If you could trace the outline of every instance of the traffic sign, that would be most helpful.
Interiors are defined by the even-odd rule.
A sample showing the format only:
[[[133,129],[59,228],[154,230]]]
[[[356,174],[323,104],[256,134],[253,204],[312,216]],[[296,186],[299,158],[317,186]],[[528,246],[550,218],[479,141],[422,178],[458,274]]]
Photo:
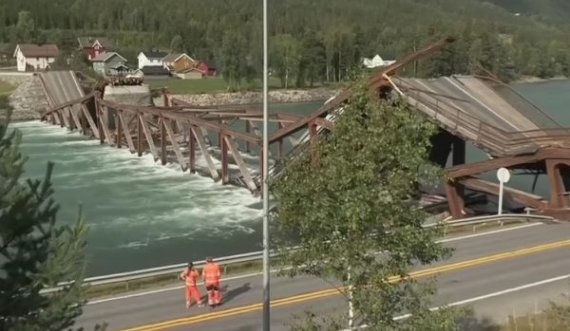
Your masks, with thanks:
[[[502,183],[507,183],[510,179],[510,173],[508,169],[504,168],[500,168],[497,172],[497,176],[498,180]]]

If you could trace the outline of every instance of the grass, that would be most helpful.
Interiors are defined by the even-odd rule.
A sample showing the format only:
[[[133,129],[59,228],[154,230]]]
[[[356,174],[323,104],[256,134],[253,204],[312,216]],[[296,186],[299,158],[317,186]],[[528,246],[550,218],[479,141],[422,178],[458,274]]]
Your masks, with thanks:
[[[514,318],[512,316],[508,318],[507,322],[501,328],[502,331],[557,331],[570,330],[570,308],[559,306],[556,308],[552,307],[541,313],[531,314]]]
[[[0,80],[0,95],[7,95],[11,93],[15,90],[16,87],[12,85]]]
[[[226,81],[221,77],[213,77],[209,78],[194,80],[186,80],[174,78],[168,79],[146,80],[151,89],[156,89],[167,88],[172,94],[201,94],[219,92],[229,92],[229,87]],[[248,84],[244,83],[240,90],[245,91],[261,91],[262,87],[262,83],[260,79],[257,79]],[[280,80],[274,77],[270,77],[269,82],[269,89],[280,89],[281,85]]]

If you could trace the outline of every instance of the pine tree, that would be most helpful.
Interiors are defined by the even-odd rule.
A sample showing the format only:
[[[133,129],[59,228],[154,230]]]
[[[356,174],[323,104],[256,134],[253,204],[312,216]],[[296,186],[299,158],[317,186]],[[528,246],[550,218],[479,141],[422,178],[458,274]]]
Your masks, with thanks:
[[[56,217],[59,207],[52,198],[53,192],[50,180],[54,164],[48,163],[45,180],[22,180],[23,167],[26,160],[19,149],[21,134],[16,130],[8,129],[11,111],[5,96],[0,101],[0,109],[4,110],[0,126],[0,331],[23,331],[61,331],[72,326],[76,317],[81,314],[81,306],[85,303],[83,282],[85,265],[84,252],[86,244],[86,229],[81,212],[74,227],[64,226],[56,224]],[[46,289],[60,285],[64,282],[69,282],[59,290],[46,293]]]
[[[342,283],[348,305],[354,308],[354,321],[368,324],[367,330],[391,331],[396,330],[456,330],[456,312],[445,308],[430,313],[430,296],[435,293],[435,287],[430,284],[419,284],[407,278],[413,263],[427,264],[447,257],[450,252],[435,241],[439,230],[421,227],[427,215],[413,203],[418,184],[437,181],[438,171],[428,160],[429,140],[436,127],[417,112],[396,100],[379,104],[369,96],[368,87],[362,86],[358,93],[354,95],[335,122],[335,126],[329,134],[324,135],[303,154],[289,161],[271,186],[277,203],[276,222],[277,245],[288,274],[292,276],[303,274],[321,278],[330,283]],[[339,330],[339,321],[328,315],[316,330]],[[316,325],[309,323],[294,330],[314,330]],[[413,315],[409,318],[397,322],[392,318],[409,313]],[[395,277],[402,277],[402,282],[389,281]]]

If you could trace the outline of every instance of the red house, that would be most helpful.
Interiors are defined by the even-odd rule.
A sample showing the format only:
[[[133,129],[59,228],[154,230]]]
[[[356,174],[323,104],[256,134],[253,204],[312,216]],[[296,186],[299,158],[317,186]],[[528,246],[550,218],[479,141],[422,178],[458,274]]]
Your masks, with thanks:
[[[80,49],[84,52],[88,59],[90,60],[96,57],[100,54],[110,51],[112,46],[111,42],[107,38],[101,37],[97,38],[87,37],[79,37],[78,41]]]
[[[209,76],[209,77],[217,75],[216,74],[216,68],[212,66],[205,62],[201,61],[196,67],[196,69],[200,71],[205,76]]]

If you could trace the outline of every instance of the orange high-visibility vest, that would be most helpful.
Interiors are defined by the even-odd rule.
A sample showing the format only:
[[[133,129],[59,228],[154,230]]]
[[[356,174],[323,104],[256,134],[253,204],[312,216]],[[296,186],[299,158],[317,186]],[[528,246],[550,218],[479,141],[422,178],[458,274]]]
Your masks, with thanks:
[[[195,270],[190,270],[188,269],[184,271],[181,276],[185,279],[186,286],[190,286],[192,287],[197,285],[197,281],[200,275],[199,276],[199,272]]]
[[[221,276],[221,269],[216,263],[212,262],[211,263],[207,263],[203,270],[203,275],[206,286],[211,285],[215,285],[219,284]]]

